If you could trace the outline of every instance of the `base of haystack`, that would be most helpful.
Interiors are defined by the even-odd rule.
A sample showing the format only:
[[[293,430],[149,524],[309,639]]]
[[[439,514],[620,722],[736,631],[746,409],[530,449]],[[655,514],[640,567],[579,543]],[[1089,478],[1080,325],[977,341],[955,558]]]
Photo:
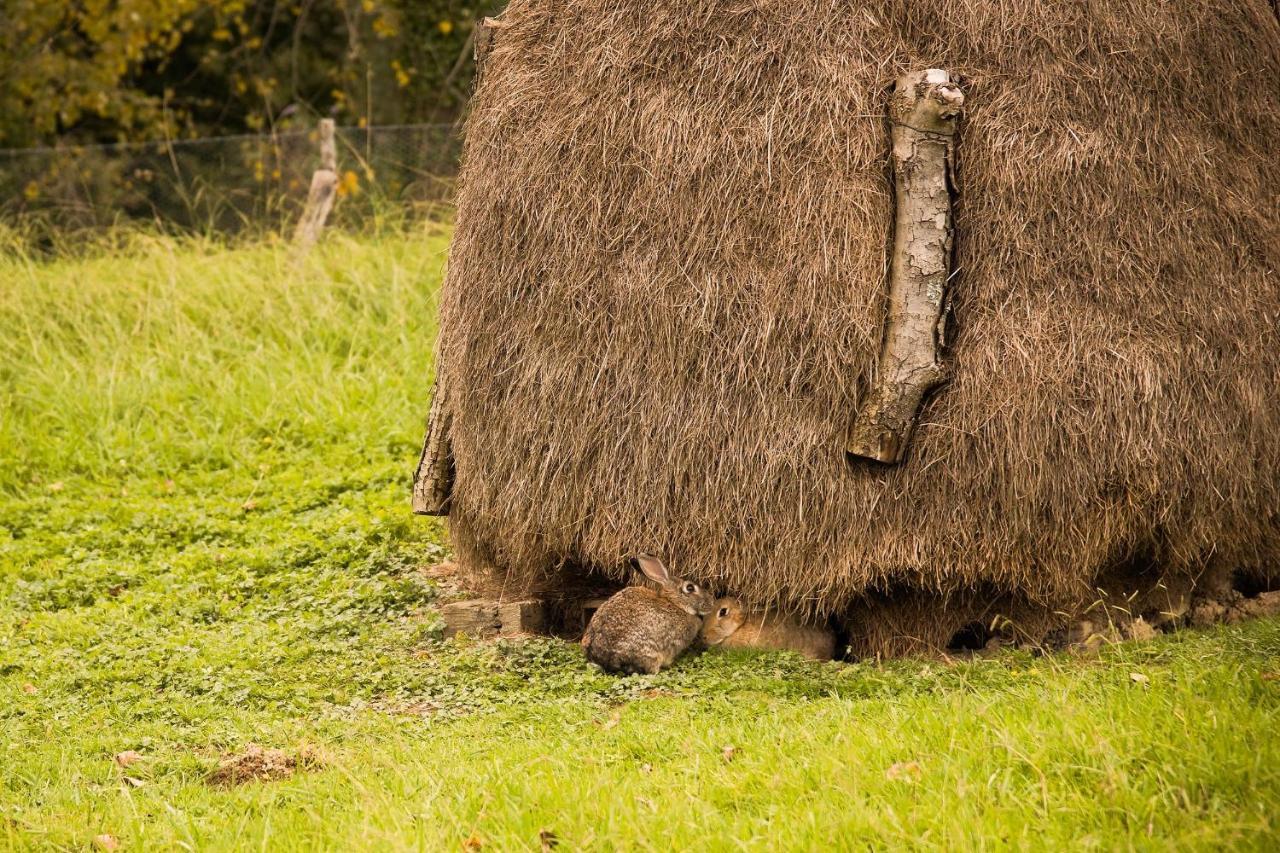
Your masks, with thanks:
[[[857,659],[944,655],[965,656],[1014,646],[1038,653],[1064,650],[1094,650],[1107,643],[1147,639],[1183,628],[1228,624],[1250,618],[1280,614],[1280,577],[1265,571],[1207,570],[1198,577],[1164,577],[1156,579],[1131,565],[1118,568],[1099,581],[1091,596],[1083,596],[1075,606],[1055,609],[991,591],[955,595],[943,598],[911,589],[867,597],[851,608],[846,618],[849,657]]]
[[[1203,627],[1280,614],[1280,582],[1270,573],[1217,571],[1177,582],[1166,579],[1144,586],[1129,571],[1119,570],[1097,589],[1093,601],[1069,611],[1053,610],[988,591],[940,597],[912,589],[869,595],[832,623],[840,638],[838,660],[865,660],[914,656],[963,658],[986,655],[1005,648],[1018,648],[1038,653],[1061,651],[1090,652],[1114,642],[1145,640],[1186,627]],[[505,573],[492,567],[445,562],[422,571],[438,587],[446,601],[438,607],[446,638],[461,635],[480,640],[546,635],[577,643],[595,611],[621,584],[590,572],[570,568],[532,583],[514,585]]]

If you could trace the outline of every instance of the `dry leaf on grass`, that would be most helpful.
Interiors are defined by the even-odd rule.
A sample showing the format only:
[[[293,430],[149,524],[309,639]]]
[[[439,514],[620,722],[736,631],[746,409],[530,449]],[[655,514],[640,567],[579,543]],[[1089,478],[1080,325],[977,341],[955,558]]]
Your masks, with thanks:
[[[33,684],[29,683],[24,683],[21,688],[23,692],[30,695],[38,692],[37,688]]]
[[[121,767],[127,767],[144,758],[139,752],[132,750],[126,750],[114,755],[114,762]]]
[[[483,840],[478,836],[473,834],[462,842],[463,849],[469,851],[480,850],[483,846]]]
[[[112,851],[116,850],[120,847],[120,843],[117,837],[113,835],[104,833],[94,836],[93,843],[96,848],[101,850]]]
[[[1139,672],[1132,672],[1128,675],[1131,681],[1136,684],[1145,684],[1149,683],[1149,677]]]
[[[923,775],[923,768],[918,762],[914,761],[896,762],[888,768],[885,773],[886,778],[892,781],[904,781],[913,783]]]
[[[452,577],[458,573],[458,568],[457,564],[451,561],[445,561],[428,567],[422,570],[422,574],[427,577],[435,579]]]
[[[722,748],[722,758],[726,763],[731,762],[734,760],[736,753],[736,748],[731,745],[727,745]]]

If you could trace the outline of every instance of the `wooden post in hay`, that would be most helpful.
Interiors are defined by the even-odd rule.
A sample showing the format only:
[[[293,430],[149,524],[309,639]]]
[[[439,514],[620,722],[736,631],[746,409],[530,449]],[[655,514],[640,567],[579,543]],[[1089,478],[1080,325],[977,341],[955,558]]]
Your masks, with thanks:
[[[485,61],[491,48],[496,28],[496,18],[484,17],[473,30],[473,58],[474,72],[472,82],[472,88],[473,92],[483,72]]]
[[[473,93],[483,75],[488,56],[493,46],[495,36],[498,31],[508,27],[509,23],[504,21],[499,17],[483,17],[473,30],[473,55],[474,73],[472,81],[472,89]]]
[[[295,246],[304,252],[315,244],[323,230],[335,200],[338,182],[334,119],[322,119],[319,124],[320,166],[313,175],[304,211],[296,226],[293,239]]]
[[[451,444],[451,418],[442,394],[440,380],[438,375],[433,390],[426,437],[414,479],[412,499],[412,510],[415,514],[441,516],[447,515],[454,482],[454,463]]]
[[[858,413],[847,448],[848,454],[894,465],[903,459],[925,395],[947,379],[942,361],[952,245],[951,179],[954,135],[964,95],[946,70],[932,69],[905,74],[897,80],[890,104],[896,203],[896,213],[891,260],[887,327],[875,381]]]
[[[433,390],[426,437],[414,479],[412,498],[412,509],[415,514],[439,516],[447,516],[454,483],[455,472],[451,441],[451,417],[442,393],[443,388],[438,375]],[[482,74],[496,31],[505,28],[506,24],[495,18],[486,17],[481,20],[472,33],[475,70],[472,91]]]

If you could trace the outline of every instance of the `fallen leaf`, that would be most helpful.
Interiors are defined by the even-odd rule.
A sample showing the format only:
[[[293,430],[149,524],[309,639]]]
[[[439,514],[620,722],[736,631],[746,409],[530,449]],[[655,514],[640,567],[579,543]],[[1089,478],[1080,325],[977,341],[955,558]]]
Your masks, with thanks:
[[[142,788],[146,783],[145,781],[134,777],[124,776],[123,781],[133,788]]]
[[[127,767],[144,758],[140,753],[134,750],[127,750],[114,755],[114,762],[121,767]]]
[[[482,849],[483,845],[483,841],[478,836],[473,834],[473,835],[464,840],[462,844],[463,849],[469,851]]]
[[[733,761],[736,753],[736,748],[731,745],[727,745],[722,748],[722,758],[727,763]]]
[[[428,577],[437,578],[451,577],[457,574],[458,568],[454,562],[450,561],[445,561],[440,563],[432,565],[424,570],[424,574]]]
[[[246,511],[250,511],[254,509],[258,506],[257,501],[252,499],[248,499],[243,503],[241,508]]]
[[[888,768],[885,773],[886,778],[892,781],[900,780],[913,783],[923,775],[923,768],[918,762],[914,761],[896,762]]]
[[[544,829],[539,832],[539,840],[543,853],[552,850],[558,846],[559,842],[558,836],[551,830]]]
[[[1132,672],[1128,675],[1131,681],[1138,684],[1145,684],[1149,682],[1149,677],[1141,673],[1136,672]]]
[[[96,847],[103,850],[112,851],[117,850],[120,845],[118,838],[113,835],[104,833],[94,836],[93,842]]]
[[[24,683],[21,688],[24,693],[29,694],[34,694],[38,692],[37,688],[33,684],[29,683]]]

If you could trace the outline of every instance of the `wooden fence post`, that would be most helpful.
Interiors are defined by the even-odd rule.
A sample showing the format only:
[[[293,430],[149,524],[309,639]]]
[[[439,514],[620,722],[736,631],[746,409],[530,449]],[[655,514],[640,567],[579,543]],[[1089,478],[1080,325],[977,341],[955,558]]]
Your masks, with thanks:
[[[319,239],[334,204],[338,182],[334,119],[321,119],[318,129],[320,153],[320,166],[313,175],[306,204],[303,213],[296,226],[293,239],[294,245],[304,253]]]

